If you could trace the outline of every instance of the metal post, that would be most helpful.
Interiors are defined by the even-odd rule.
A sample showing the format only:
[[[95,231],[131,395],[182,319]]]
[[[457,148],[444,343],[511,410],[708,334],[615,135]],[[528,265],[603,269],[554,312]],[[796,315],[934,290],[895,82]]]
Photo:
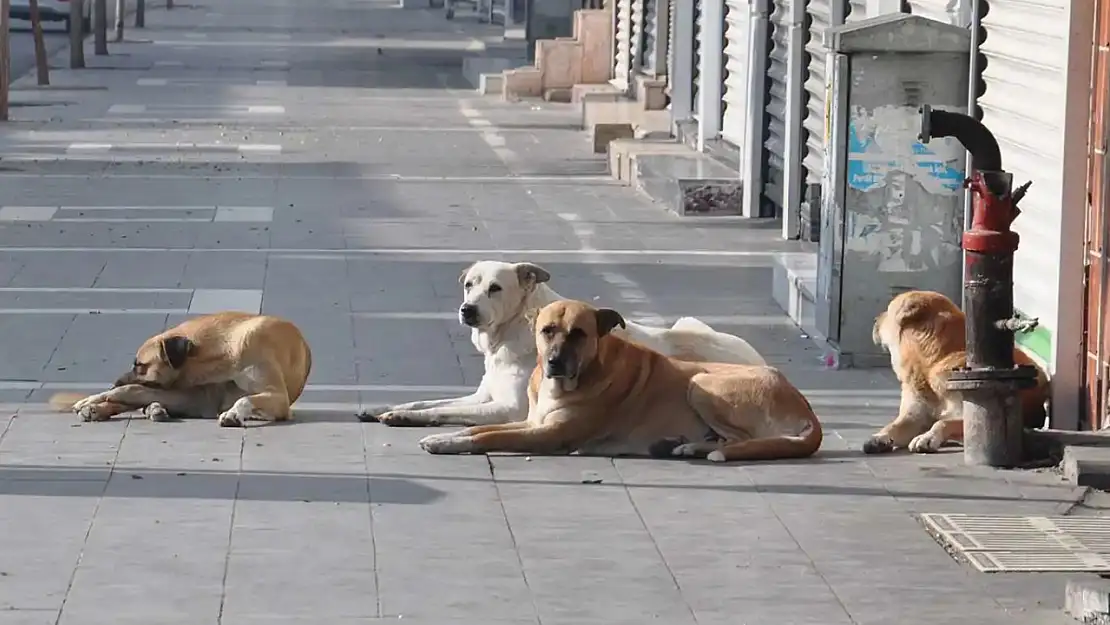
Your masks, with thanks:
[[[1018,392],[1036,384],[1037,370],[1029,365],[1014,367],[1014,330],[1031,330],[1037,320],[1024,321],[1013,318],[1013,257],[1019,245],[1019,235],[1009,228],[1020,212],[1017,206],[1031,182],[1012,191],[1012,174],[1002,171],[1000,150],[996,139],[982,123],[968,115],[933,110],[927,105],[922,107],[922,130],[920,138],[926,144],[931,137],[956,137],[971,155],[972,173],[967,183],[973,199],[971,228],[964,232],[962,240],[965,258],[966,367],[950,372],[947,388],[963,394],[964,456],[965,464],[1005,468],[1017,466],[1023,459],[1023,423]]]
[[[32,27],[33,42],[34,46],[37,80],[38,86],[45,86],[49,85],[49,64],[44,39],[41,17],[38,4],[38,0],[29,0],[29,15]]]
[[[0,0],[0,121],[9,121],[10,61],[11,51],[9,35],[10,31],[10,0]]]
[[[135,17],[134,22],[134,26],[137,28],[145,28],[145,0],[137,0]]]
[[[166,9],[171,11],[174,7],[174,1],[172,0],[166,0]]]
[[[99,56],[108,55],[107,40],[107,0],[93,0],[93,16],[94,54]]]
[[[69,41],[70,39],[70,68],[75,69],[84,68],[85,64],[84,49],[83,44],[85,33],[84,10],[84,0],[70,0]]]
[[[114,42],[122,42],[124,38],[124,20],[126,12],[126,0],[116,0],[115,5],[114,28]]]

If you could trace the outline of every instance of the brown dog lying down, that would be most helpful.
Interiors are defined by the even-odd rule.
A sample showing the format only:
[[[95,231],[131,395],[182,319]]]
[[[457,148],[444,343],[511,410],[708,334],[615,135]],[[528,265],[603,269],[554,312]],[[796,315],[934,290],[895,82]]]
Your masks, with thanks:
[[[931,291],[909,291],[896,296],[876,319],[873,328],[873,341],[890,352],[892,369],[901,383],[901,398],[898,416],[863,444],[863,451],[870,454],[890,452],[897,448],[908,448],[912,453],[936,452],[945,442],[963,440],[962,400],[959,392],[946,390],[945,385],[950,370],[966,365],[966,343],[965,314],[943,294]],[[1049,390],[1047,374],[1027,355],[1015,346],[1014,363],[1037,366],[1037,386],[1019,392],[1023,422],[1027,428],[1042,427],[1046,418],[1045,405]]]
[[[51,398],[50,403],[59,410],[74,410],[86,421],[100,421],[125,412],[141,409],[151,420],[164,420],[169,417],[217,418],[220,426],[243,426],[247,420],[283,421],[291,418],[291,405],[303,392],[311,367],[311,352],[299,329],[291,322],[271,316],[236,312],[223,312],[193,318],[145,341],[136,353],[132,368],[121,376],[108,391],[84,397],[70,393],[60,393]]]
[[[595,308],[581,301],[565,300],[549,304],[539,312],[534,330],[539,360],[529,383],[529,412],[526,421],[473,427],[459,431],[428,436],[419,441],[423,449],[434,454],[509,452],[540,454],[564,454],[705,457],[714,462],[808,457],[817,451],[822,441],[821,425],[805,397],[774,367],[678,361],[608,332],[617,326],[624,326],[624,319],[615,310]]]

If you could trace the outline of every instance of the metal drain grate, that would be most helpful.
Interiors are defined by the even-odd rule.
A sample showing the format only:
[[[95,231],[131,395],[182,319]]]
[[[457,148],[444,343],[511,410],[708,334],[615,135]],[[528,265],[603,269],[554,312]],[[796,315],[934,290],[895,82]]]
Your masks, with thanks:
[[[1013,516],[990,516],[924,513],[921,517],[927,528],[939,535],[949,546],[983,572],[1110,572],[1110,519],[1098,518]]]

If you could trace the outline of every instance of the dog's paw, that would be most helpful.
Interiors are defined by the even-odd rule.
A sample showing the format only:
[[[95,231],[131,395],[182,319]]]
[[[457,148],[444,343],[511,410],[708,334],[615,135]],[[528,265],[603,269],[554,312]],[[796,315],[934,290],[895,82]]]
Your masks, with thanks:
[[[240,418],[238,414],[233,409],[221,413],[218,417],[218,425],[221,427],[244,427],[245,420]]]
[[[720,450],[715,450],[706,455],[706,459],[711,462],[718,463],[722,463],[727,461],[725,454]]]
[[[883,435],[874,435],[862,445],[862,451],[866,454],[879,454],[892,452],[894,449],[894,443],[891,437]]]
[[[142,408],[142,414],[152,421],[159,422],[166,422],[170,420],[170,415],[164,406],[156,401]]]
[[[406,411],[388,411],[377,416],[378,422],[391,427],[418,427],[435,426],[439,423],[433,419],[417,419],[410,413]]]
[[[658,440],[650,445],[648,451],[649,456],[653,458],[664,458],[671,457],[674,450],[688,441],[682,437],[669,437]]]
[[[421,439],[419,443],[422,449],[431,454],[455,454],[466,453],[472,450],[472,439],[469,437],[460,436],[455,433],[444,433],[427,436]]]
[[[101,415],[96,409],[94,404],[87,404],[75,410],[76,413],[82,421],[87,422],[106,421],[109,417]]]
[[[391,411],[391,406],[378,406],[361,411],[356,416],[359,421],[366,423],[378,422],[381,415]]]
[[[933,453],[939,450],[943,444],[941,440],[930,432],[925,433],[917,436],[912,440],[908,446],[908,450],[913,453]]]
[[[671,456],[680,457],[695,458],[701,455],[698,444],[689,443],[685,443],[676,446],[671,452]]]

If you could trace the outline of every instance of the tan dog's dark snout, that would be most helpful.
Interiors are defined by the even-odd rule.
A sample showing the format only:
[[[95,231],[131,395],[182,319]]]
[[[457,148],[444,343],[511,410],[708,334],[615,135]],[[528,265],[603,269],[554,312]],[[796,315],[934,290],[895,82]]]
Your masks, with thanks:
[[[564,333],[555,337],[549,344],[544,356],[544,375],[548,378],[574,378],[578,376],[579,364],[575,347]]]
[[[188,338],[181,336],[168,336],[147,341],[137,352],[131,368],[123,374],[113,383],[113,387],[118,387],[135,384],[156,388],[167,388],[171,386],[179,371],[189,357],[195,353],[195,346]]]
[[[540,356],[545,378],[575,380],[583,368],[596,357],[599,340],[617,326],[626,327],[625,321],[617,311],[609,309],[594,309],[579,302],[565,301],[549,306],[537,321],[537,351]]]

